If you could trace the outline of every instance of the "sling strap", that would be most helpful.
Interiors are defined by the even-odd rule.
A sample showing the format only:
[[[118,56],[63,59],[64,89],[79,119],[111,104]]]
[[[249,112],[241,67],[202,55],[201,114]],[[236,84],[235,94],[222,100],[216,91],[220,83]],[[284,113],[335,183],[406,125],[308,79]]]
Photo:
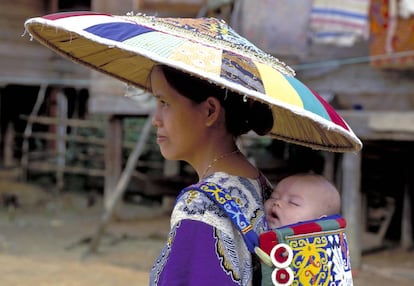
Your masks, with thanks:
[[[198,184],[192,185],[186,188],[181,191],[178,197],[189,191],[197,191],[203,193],[221,208],[225,212],[232,222],[235,227],[240,231],[246,244],[248,249],[251,253],[255,253],[255,247],[259,245],[258,235],[254,231],[252,226],[247,219],[241,210],[239,206],[232,198],[228,191],[224,188],[217,184],[210,182],[203,182]]]

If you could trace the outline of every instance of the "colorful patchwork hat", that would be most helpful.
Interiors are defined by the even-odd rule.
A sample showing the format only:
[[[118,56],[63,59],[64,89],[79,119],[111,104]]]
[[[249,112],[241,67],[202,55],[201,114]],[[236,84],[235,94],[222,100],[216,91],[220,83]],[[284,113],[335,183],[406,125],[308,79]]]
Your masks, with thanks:
[[[349,252],[345,231],[346,223],[345,219],[338,215],[334,215],[323,218],[299,223],[274,229],[261,234],[259,237],[259,248],[256,248],[256,252],[262,260],[262,286],[280,285],[294,285],[298,286],[313,285],[331,285],[352,286],[353,282]]]
[[[229,26],[221,20],[213,18],[159,18],[154,16],[136,15],[117,16],[90,12],[72,12],[47,15],[30,19],[25,22],[25,27],[32,37],[56,52],[76,62],[116,78],[129,84],[149,91],[149,73],[155,65],[162,64],[170,66],[206,80],[217,85],[271,106],[274,120],[273,128],[268,134],[274,138],[316,149],[336,152],[359,151],[362,146],[361,142],[337,112],[314,91],[306,86],[295,77],[294,71],[282,62],[261,50],[238,34]]]

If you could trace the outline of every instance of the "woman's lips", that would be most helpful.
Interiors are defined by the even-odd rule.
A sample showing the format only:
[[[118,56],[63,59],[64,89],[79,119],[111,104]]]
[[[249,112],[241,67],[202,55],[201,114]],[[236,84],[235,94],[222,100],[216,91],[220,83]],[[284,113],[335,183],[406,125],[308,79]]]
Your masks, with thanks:
[[[160,144],[166,141],[167,139],[167,137],[162,135],[157,135],[157,144]]]

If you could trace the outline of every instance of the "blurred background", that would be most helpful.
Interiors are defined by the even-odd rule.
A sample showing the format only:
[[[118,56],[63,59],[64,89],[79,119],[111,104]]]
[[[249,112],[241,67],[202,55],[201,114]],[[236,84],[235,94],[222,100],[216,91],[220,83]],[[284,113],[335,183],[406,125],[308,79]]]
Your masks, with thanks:
[[[402,276],[412,282],[414,278],[397,273],[386,263],[370,268],[367,263],[373,253],[404,253],[404,260],[397,266],[399,270],[414,266],[413,248],[414,106],[414,0],[355,0],[351,1],[295,0],[65,0],[1,0],[0,5],[2,28],[0,32],[0,123],[0,209],[4,220],[0,233],[9,227],[15,227],[19,212],[46,204],[38,203],[46,197],[48,201],[74,194],[80,197],[85,208],[101,205],[98,213],[113,212],[118,221],[143,218],[143,213],[137,209],[142,205],[150,206],[144,217],[152,210],[168,213],[179,190],[197,179],[193,170],[184,163],[166,161],[161,157],[152,132],[147,134],[142,131],[154,104],[149,94],[71,62],[52,52],[31,39],[24,29],[24,21],[29,18],[51,13],[84,10],[123,15],[130,12],[162,16],[193,17],[216,17],[225,20],[240,34],[265,51],[279,58],[294,69],[298,78],[323,96],[345,119],[364,144],[362,151],[356,154],[328,153],[249,134],[241,138],[240,147],[274,184],[289,173],[311,170],[326,176],[341,189],[344,206],[343,212],[348,222],[353,268],[357,270],[376,269],[389,278],[401,283]],[[137,147],[137,141],[144,144],[127,184],[121,187],[122,196],[115,209],[110,209],[111,195],[116,189],[129,157]],[[22,184],[42,188],[41,194],[22,192]],[[0,253],[7,248],[0,242]],[[63,209],[55,205],[54,209],[57,213]]]

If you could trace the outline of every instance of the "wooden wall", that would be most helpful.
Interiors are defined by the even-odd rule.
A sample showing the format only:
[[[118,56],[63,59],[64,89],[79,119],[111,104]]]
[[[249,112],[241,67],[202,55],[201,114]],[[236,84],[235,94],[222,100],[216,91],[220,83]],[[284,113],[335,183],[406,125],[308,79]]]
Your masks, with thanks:
[[[43,15],[49,13],[49,6],[46,1],[16,0],[2,0],[0,3],[0,21],[2,29],[0,31],[0,56],[2,67],[0,70],[0,85],[10,84],[29,83],[38,84],[45,80],[52,80],[55,78],[64,79],[73,78],[84,78],[89,72],[87,69],[66,60],[52,52],[35,41],[31,41],[29,36],[24,29],[24,22],[29,18]]]

